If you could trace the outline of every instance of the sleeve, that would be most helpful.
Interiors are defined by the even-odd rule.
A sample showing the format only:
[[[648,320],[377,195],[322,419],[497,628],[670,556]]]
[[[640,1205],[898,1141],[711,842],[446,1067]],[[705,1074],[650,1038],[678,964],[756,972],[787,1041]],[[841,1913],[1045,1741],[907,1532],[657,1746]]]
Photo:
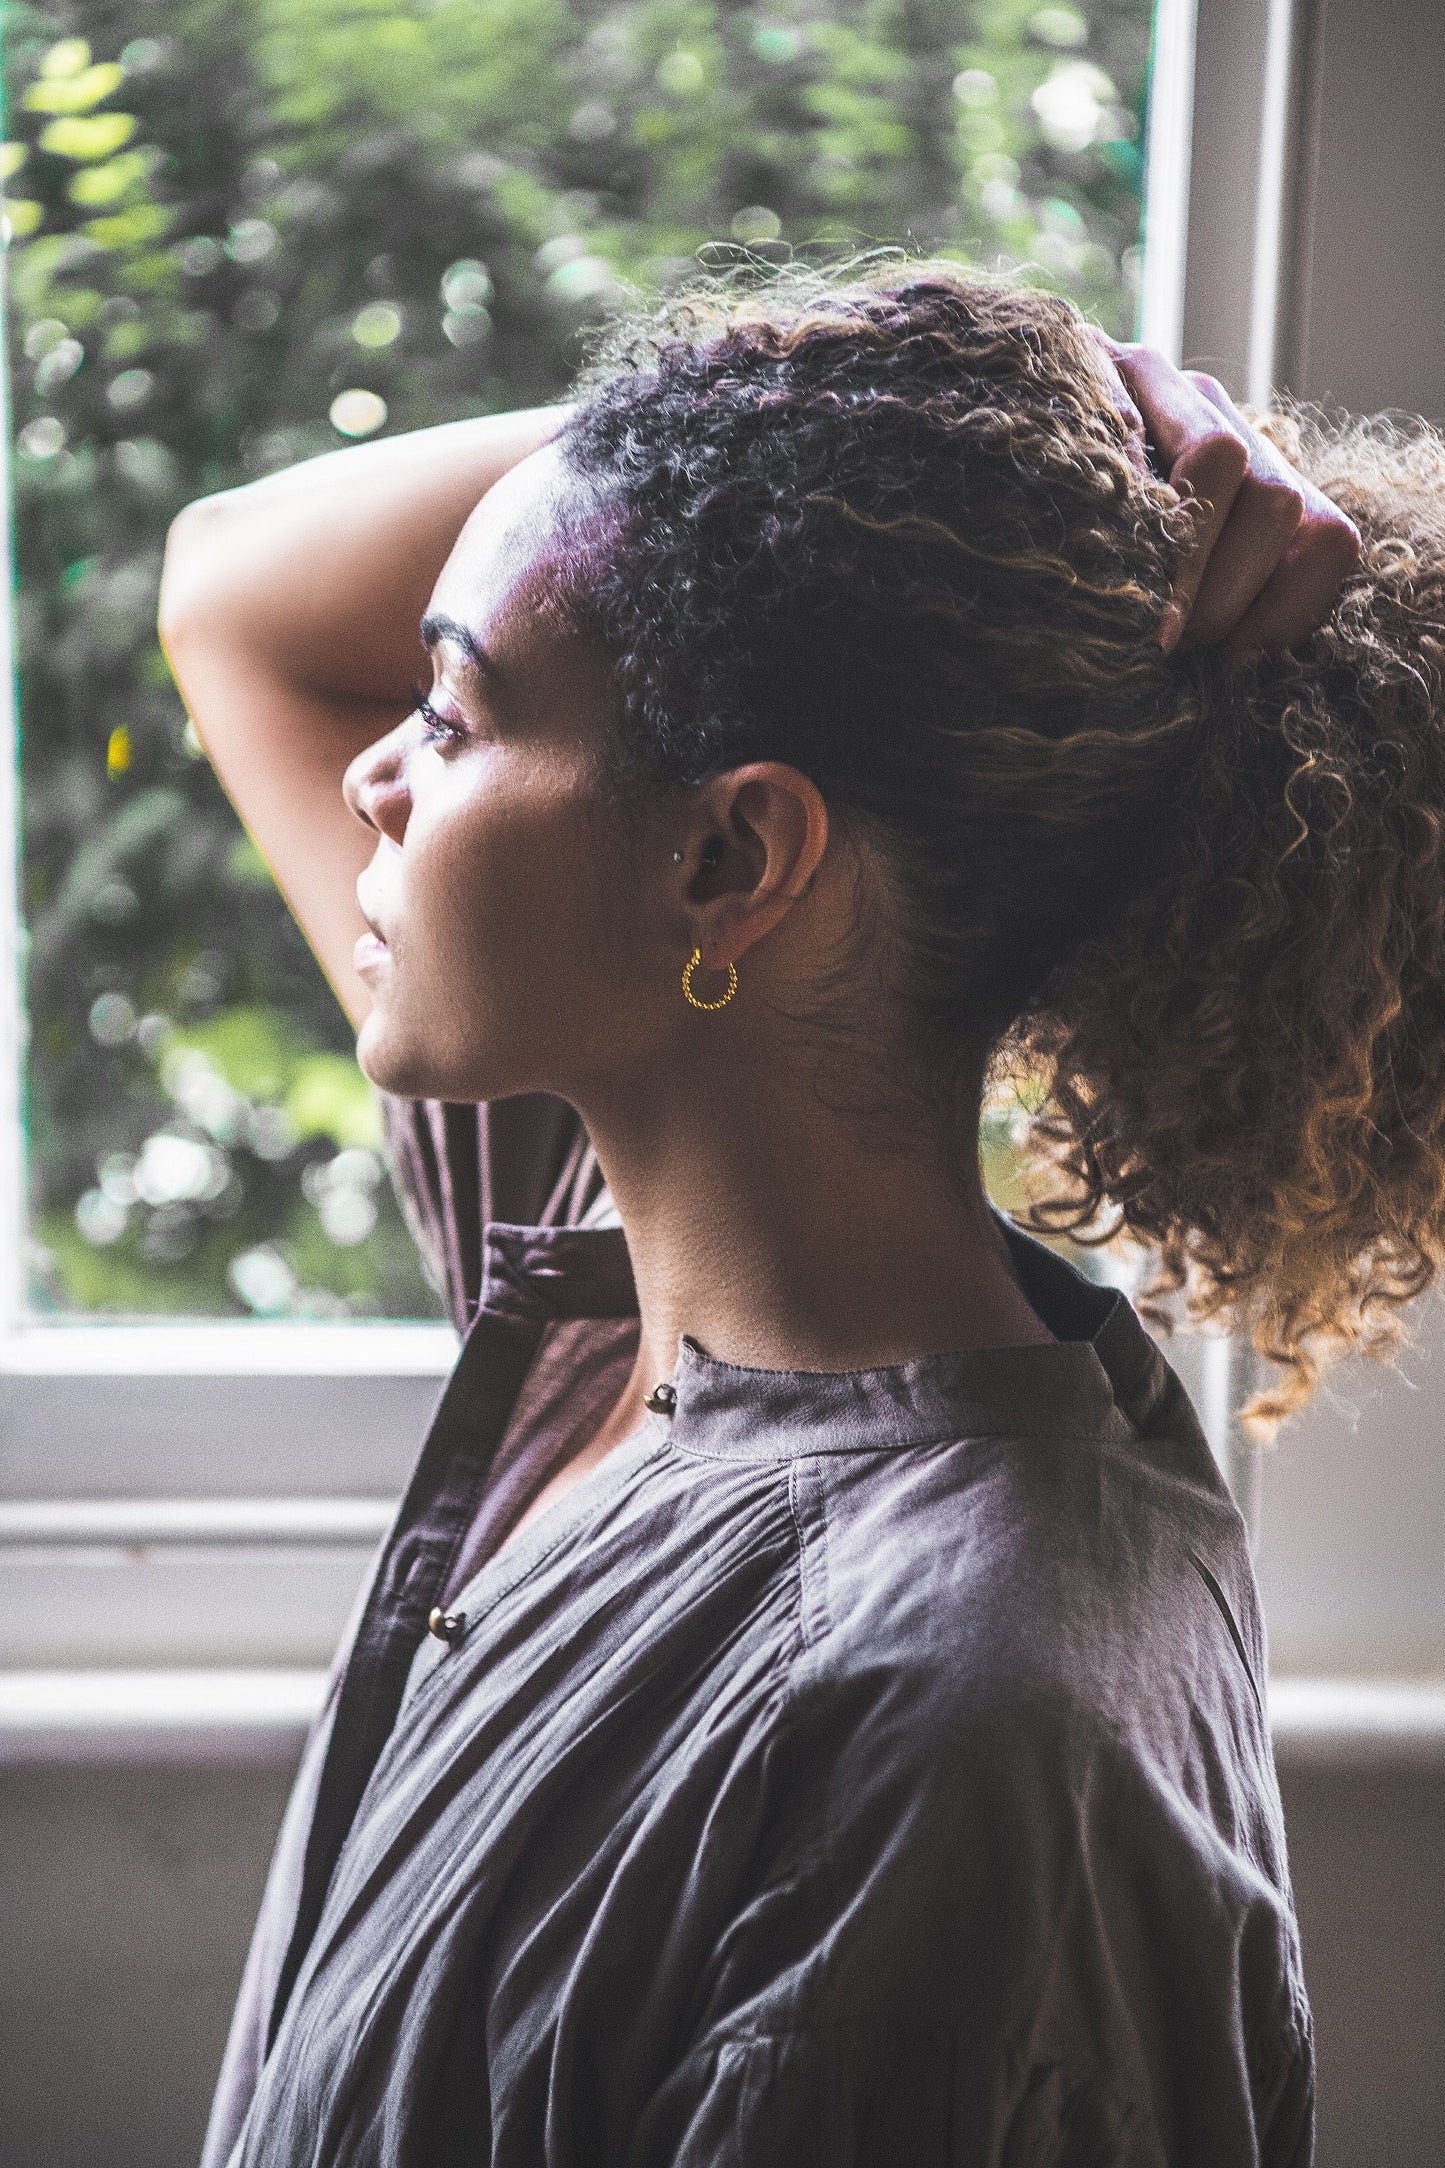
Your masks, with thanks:
[[[379,1092],[385,1153],[392,1182],[411,1233],[459,1331],[465,1333],[480,1299],[483,1264],[483,1229],[491,1221],[533,1225],[579,1223],[605,1185],[586,1128],[570,1104],[548,1093],[522,1094],[492,1103],[466,1104],[402,1098]]]
[[[633,2168],[1058,2168],[1309,2168],[1313,2122],[1313,2062],[1288,1898],[1194,1806],[1122,1741],[1080,1738],[1071,1713],[999,1709],[921,1761],[892,1724],[867,1723],[833,1751],[816,1865],[767,1887],[741,1891],[700,1997],[702,2020],[648,2104],[626,2166]]]

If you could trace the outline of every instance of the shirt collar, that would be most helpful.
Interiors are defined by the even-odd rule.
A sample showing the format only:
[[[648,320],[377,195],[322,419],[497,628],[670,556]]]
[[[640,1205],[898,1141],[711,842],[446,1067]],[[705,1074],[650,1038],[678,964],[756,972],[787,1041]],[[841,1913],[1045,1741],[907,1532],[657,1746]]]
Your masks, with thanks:
[[[544,1321],[562,1318],[617,1318],[638,1316],[638,1300],[623,1227],[616,1225],[535,1225],[489,1221],[483,1229],[483,1274],[479,1309],[511,1318]]]
[[[1132,1435],[1153,1421],[1170,1380],[1169,1368],[1122,1292],[1088,1281],[1074,1266],[996,1213],[1024,1293],[1056,1337],[1053,1344],[933,1353],[903,1363],[839,1372],[767,1369],[734,1364],[715,1357],[691,1334],[683,1334],[671,1382],[676,1398],[669,1425],[673,1442],[708,1454],[761,1459],[879,1450],[990,1435]],[[481,1309],[521,1320],[637,1317],[639,1304],[622,1226],[486,1223]]]

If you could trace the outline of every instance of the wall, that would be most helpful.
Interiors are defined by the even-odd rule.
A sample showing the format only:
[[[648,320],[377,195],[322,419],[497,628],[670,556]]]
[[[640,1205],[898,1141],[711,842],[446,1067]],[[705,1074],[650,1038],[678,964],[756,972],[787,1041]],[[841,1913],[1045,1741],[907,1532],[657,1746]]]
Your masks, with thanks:
[[[1445,1454],[1445,1321],[1433,1311],[1402,1377],[1343,1376],[1262,1471],[1260,1574],[1270,1624],[1282,1777],[1321,2064],[1320,2168],[1438,2168],[1445,2117],[1445,1978],[1445,1697]],[[0,2159],[10,2168],[187,2168],[194,2161],[248,1934],[300,1736],[295,1714],[218,1735],[144,1727],[126,1739],[0,1726]],[[1366,410],[1393,405],[1445,418],[1445,355],[1435,299],[1445,288],[1445,173],[1438,116],[1445,107],[1445,8],[1420,0],[1299,0],[1293,40],[1298,127],[1291,138],[1278,333],[1281,374],[1299,391]],[[1265,0],[1202,0],[1185,353],[1243,393],[1249,362],[1258,84]],[[328,1587],[321,1609],[331,1634],[346,1592]],[[297,1553],[303,1600],[317,1603],[317,1580]],[[1290,1689],[1298,1674],[1359,1686]]]

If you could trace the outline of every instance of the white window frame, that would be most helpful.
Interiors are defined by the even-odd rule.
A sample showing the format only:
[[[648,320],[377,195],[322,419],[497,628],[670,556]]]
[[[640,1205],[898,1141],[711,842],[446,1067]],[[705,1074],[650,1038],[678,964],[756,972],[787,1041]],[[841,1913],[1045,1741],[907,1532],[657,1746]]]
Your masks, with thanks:
[[[3,714],[0,718],[0,1670],[58,1677],[62,1668],[325,1665],[371,1551],[386,1526],[459,1343],[451,1325],[427,1323],[120,1322],[45,1320],[27,1313],[24,1257],[28,1229],[21,1077],[28,1029],[22,998],[18,746],[12,612],[0,611]],[[8,428],[0,452],[0,541],[13,564]]]
[[[16,742],[9,610],[0,629],[6,667],[0,757],[0,1557],[0,1759],[10,1702],[22,1727],[43,1732],[47,1677],[70,1750],[83,1712],[164,1710],[168,1738],[183,1732],[206,1680],[230,1680],[229,1722],[294,1725],[326,1662],[353,1590],[412,1462],[457,1342],[449,1327],[421,1324],[47,1323],[23,1313],[25,1200],[19,1092],[26,1026],[20,1003]],[[1237,395],[1262,404],[1293,336],[1290,237],[1301,214],[1302,134],[1319,0],[1159,0],[1148,142],[1141,335],[1188,364],[1209,367]],[[1273,1632],[1298,1680],[1280,1704],[1315,1751],[1341,1708],[1341,1737],[1444,1736],[1445,1604],[1431,1627],[1436,1531],[1445,1521],[1445,1471],[1413,1474],[1422,1502],[1362,1543],[1372,1493],[1345,1450],[1307,1435],[1265,1475],[1263,1576]],[[1234,1435],[1229,1405],[1242,1397],[1248,1369],[1228,1342],[1170,1348],[1247,1511],[1258,1501],[1260,1466]],[[1396,1690],[1362,1715],[1360,1670],[1421,1681],[1428,1715],[1417,1724]],[[1341,1701],[1328,1674],[1357,1674]],[[110,1676],[111,1698],[77,1682]]]

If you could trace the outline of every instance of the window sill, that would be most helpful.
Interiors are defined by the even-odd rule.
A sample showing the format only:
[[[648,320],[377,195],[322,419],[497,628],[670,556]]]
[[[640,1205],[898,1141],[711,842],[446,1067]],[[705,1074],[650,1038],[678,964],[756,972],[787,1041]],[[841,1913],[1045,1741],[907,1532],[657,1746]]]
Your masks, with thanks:
[[[426,1325],[300,1326],[235,1324],[34,1327],[0,1337],[0,1488],[14,1501],[398,1496],[404,1486],[459,1343],[451,1327]]]
[[[139,1763],[285,1766],[294,1763],[321,1704],[327,1675],[322,1669],[18,1670],[0,1675],[0,1766]],[[1445,1773],[1445,1678],[1412,1680],[1285,1677],[1271,1682],[1270,1707],[1276,1754],[1281,1767],[1384,1772],[1420,1770]]]
[[[443,1377],[455,1360],[459,1340],[451,1325],[421,1322],[308,1323],[211,1320],[171,1322],[71,1322],[61,1319],[17,1327],[0,1336],[0,1374],[15,1376],[151,1377],[242,1376],[342,1377],[357,1375]]]
[[[1318,1767],[1386,1771],[1425,1769],[1445,1772],[1445,1678],[1360,1678],[1279,1676],[1269,1686],[1270,1721],[1277,1760],[1283,1769]]]

